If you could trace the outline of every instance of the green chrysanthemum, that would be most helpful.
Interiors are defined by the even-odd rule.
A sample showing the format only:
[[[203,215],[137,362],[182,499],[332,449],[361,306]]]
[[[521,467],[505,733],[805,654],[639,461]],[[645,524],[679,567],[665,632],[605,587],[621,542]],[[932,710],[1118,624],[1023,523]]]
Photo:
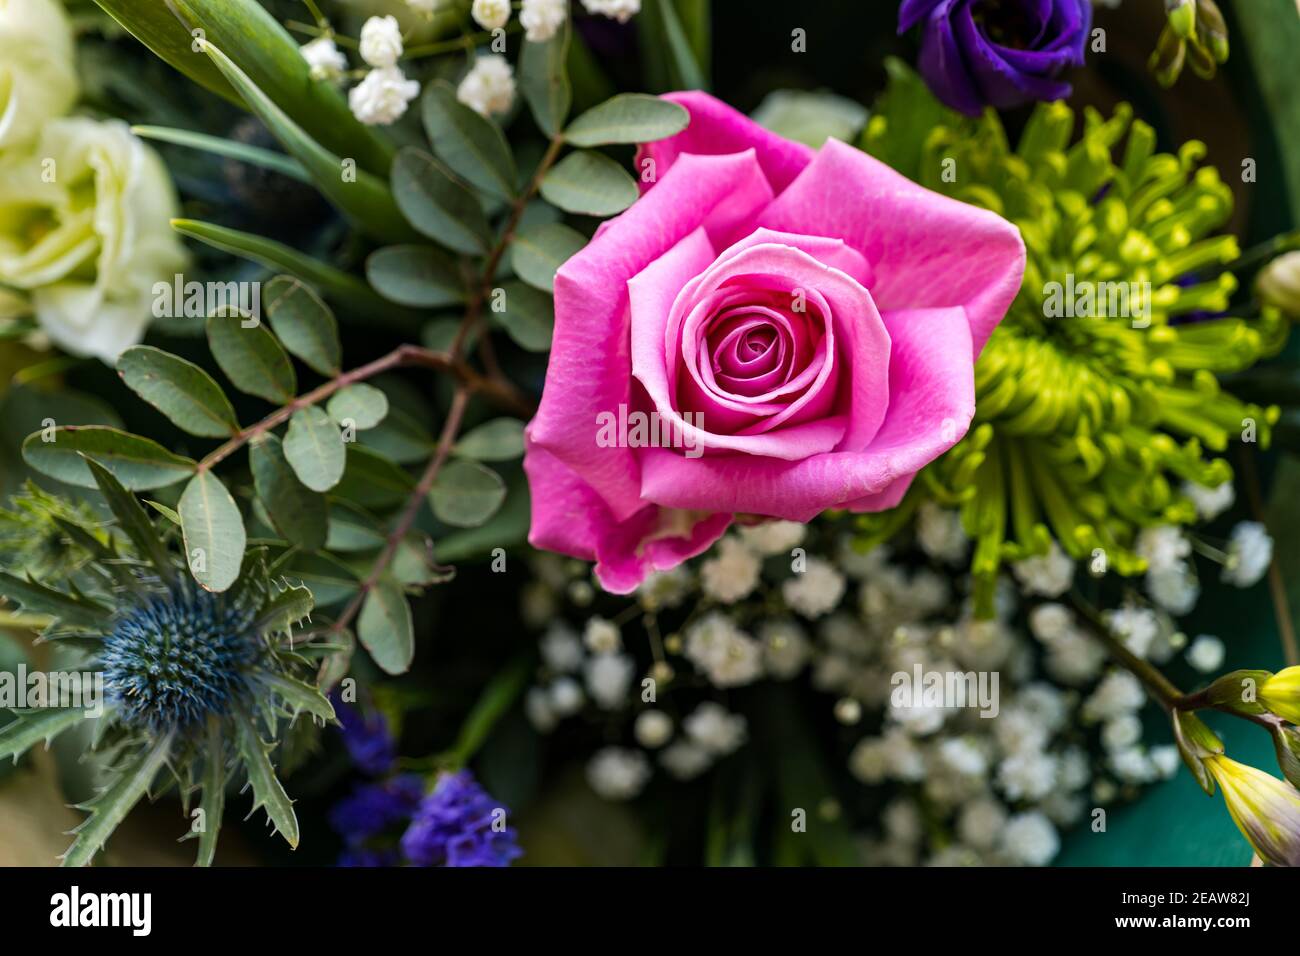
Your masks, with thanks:
[[[1054,537],[1073,558],[1102,557],[1107,567],[1129,576],[1146,570],[1131,544],[1143,526],[1192,522],[1196,509],[1177,488],[1182,480],[1213,487],[1231,478],[1230,465],[1208,453],[1223,452],[1234,437],[1267,444],[1279,411],[1239,401],[1221,389],[1215,374],[1239,371],[1282,348],[1289,326],[1272,307],[1249,317],[1226,314],[1238,281],[1226,267],[1240,256],[1234,236],[1213,234],[1230,216],[1233,195],[1212,167],[1198,167],[1206,152],[1201,142],[1187,142],[1176,155],[1156,153],[1154,131],[1122,104],[1108,120],[1089,108],[1081,137],[1071,145],[1075,115],[1060,101],[1038,107],[1013,151],[995,112],[969,121],[935,104],[909,73],[895,63],[892,85],[864,134],[864,147],[931,189],[995,211],[1020,227],[1028,253],[1022,290],[976,362],[976,415],[969,435],[924,474],[898,513],[864,519],[865,535],[877,540],[898,530],[925,495],[961,508],[963,523],[976,544],[972,567],[980,606],[987,612],[1000,563],[1045,553]]]

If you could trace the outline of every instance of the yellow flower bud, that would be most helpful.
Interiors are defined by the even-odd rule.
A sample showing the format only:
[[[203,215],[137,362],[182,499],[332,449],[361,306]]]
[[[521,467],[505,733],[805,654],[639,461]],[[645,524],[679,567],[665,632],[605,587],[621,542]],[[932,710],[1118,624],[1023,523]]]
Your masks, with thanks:
[[[1278,866],[1300,866],[1300,791],[1289,784],[1255,768],[1234,761],[1222,755],[1211,755],[1203,761],[1222,791],[1229,813],[1247,840],[1265,863]]]
[[[1294,724],[1300,724],[1300,666],[1292,666],[1276,673],[1261,684],[1259,688],[1259,702],[1270,712]]]

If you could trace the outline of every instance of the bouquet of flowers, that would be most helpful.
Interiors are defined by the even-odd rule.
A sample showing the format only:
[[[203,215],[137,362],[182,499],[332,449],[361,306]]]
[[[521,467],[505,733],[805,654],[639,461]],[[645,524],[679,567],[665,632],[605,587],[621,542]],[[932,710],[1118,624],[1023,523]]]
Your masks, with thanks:
[[[1210,0],[917,0],[748,15],[695,0],[0,0],[0,598],[0,836],[22,806],[50,825],[0,863],[131,863],[189,837],[200,865],[257,861],[417,867],[597,863],[1044,865],[1063,859],[1120,862],[1106,833],[1136,833],[1144,812],[1189,814],[1235,864],[1300,865],[1300,667],[1291,614],[1300,391],[1287,340],[1300,308],[1300,243],[1284,198],[1300,194],[1293,88],[1249,85],[1300,35],[1300,16],[1283,0],[1227,12]],[[1260,147],[1233,96],[1282,142]],[[1151,850],[1144,862],[1197,862]]]

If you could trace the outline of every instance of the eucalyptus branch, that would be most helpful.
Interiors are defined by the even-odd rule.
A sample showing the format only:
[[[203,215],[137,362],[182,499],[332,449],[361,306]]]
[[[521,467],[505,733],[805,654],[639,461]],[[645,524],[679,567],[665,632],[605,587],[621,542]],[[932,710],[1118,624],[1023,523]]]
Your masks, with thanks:
[[[367,596],[386,572],[402,542],[411,528],[443,465],[448,457],[459,432],[471,390],[462,385],[455,393],[435,451],[389,534],[367,577],[337,619],[331,624],[326,633],[339,633],[347,627],[359,612]]]

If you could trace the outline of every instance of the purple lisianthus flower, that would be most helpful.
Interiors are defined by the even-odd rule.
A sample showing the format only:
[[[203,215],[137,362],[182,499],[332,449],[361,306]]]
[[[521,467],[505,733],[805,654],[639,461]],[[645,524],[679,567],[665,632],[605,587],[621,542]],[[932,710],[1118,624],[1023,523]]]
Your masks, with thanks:
[[[330,697],[340,722],[340,730],[344,744],[354,764],[365,773],[378,776],[390,769],[396,757],[396,745],[383,715],[377,712],[367,714],[343,701],[339,693],[333,692]]]
[[[497,867],[506,866],[523,852],[517,845],[515,831],[503,825],[508,811],[482,789],[469,772],[464,770],[441,777],[430,794],[422,801],[410,826],[400,841],[403,853],[412,864],[420,866],[464,866]]]
[[[899,16],[900,34],[919,23],[922,31],[919,69],[932,91],[946,106],[976,117],[987,104],[1004,110],[1035,100],[1054,100],[1068,97],[1072,87],[1058,77],[1067,67],[1082,65],[1092,14],[1091,0],[903,0]]]

